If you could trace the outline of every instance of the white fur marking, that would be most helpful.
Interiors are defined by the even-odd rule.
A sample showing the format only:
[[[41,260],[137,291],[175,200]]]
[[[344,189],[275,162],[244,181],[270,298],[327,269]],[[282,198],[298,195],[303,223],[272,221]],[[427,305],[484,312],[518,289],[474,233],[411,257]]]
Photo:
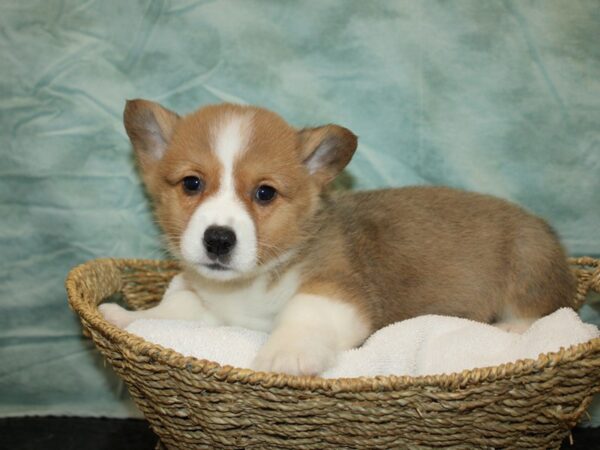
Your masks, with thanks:
[[[294,295],[298,289],[300,276],[299,271],[294,269],[290,269],[274,282],[270,280],[271,273],[262,273],[250,279],[242,281],[229,283],[223,283],[217,280],[208,280],[195,271],[185,271],[186,284],[202,299],[205,306],[209,312],[227,325],[244,327],[271,333],[277,317],[286,304]]]
[[[504,331],[514,333],[522,334],[529,329],[531,325],[535,322],[535,319],[513,319],[509,321],[504,321],[495,323],[494,326]]]
[[[199,321],[205,325],[215,326],[223,323],[218,319],[205,308],[202,301],[197,294],[189,289],[181,273],[173,278],[160,303],[155,307],[144,310],[134,311],[126,310],[119,305],[114,303],[100,304],[99,310],[106,320],[121,328],[125,328],[133,321],[141,318],[150,319],[169,319],[192,320]]]
[[[229,115],[211,129],[212,147],[222,166],[222,175],[218,192],[201,204],[193,214],[181,240],[181,254],[184,260],[196,265],[197,270],[206,277],[216,279],[225,280],[234,278],[253,269],[256,265],[257,247],[256,231],[253,221],[244,204],[237,196],[233,171],[235,161],[245,150],[252,133],[252,114],[243,115]],[[201,265],[211,263],[202,243],[205,229],[212,225],[232,227],[236,235],[237,242],[232,254],[230,264],[232,270],[222,271],[211,270]]]
[[[315,375],[322,372],[333,364],[339,352],[359,345],[369,335],[369,327],[353,305],[323,296],[304,294],[298,294],[289,303],[281,313],[276,328],[254,362],[253,367],[258,370],[280,372],[297,375]]]
[[[119,327],[124,328],[136,319],[143,318],[196,320],[206,325],[214,326],[221,325],[238,326],[266,332],[271,332],[279,315],[297,291],[301,273],[296,269],[289,269],[278,279],[272,282],[270,273],[260,274],[249,280],[227,283],[205,278],[195,270],[186,270],[173,278],[160,304],[153,308],[142,311],[129,311],[114,303],[102,304],[99,308],[105,319]]]
[[[499,321],[493,325],[498,328],[508,332],[523,334],[533,323],[536,319],[522,317],[514,312],[512,308],[506,307]]]

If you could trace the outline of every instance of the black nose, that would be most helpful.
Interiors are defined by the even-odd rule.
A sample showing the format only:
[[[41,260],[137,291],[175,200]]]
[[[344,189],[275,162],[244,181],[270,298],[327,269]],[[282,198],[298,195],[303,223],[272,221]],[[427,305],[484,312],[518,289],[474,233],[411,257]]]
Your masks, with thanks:
[[[212,259],[216,259],[218,257],[228,255],[236,244],[236,237],[235,233],[231,228],[219,226],[211,226],[206,229],[204,235],[203,242],[209,257]]]

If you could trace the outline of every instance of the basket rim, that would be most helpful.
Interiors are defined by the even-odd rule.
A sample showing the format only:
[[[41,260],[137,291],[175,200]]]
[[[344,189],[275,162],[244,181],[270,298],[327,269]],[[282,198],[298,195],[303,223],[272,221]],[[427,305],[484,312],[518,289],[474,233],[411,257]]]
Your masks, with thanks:
[[[123,268],[135,266],[155,267],[170,270],[178,270],[179,266],[175,260],[99,258],[90,260],[71,269],[66,277],[65,284],[71,309],[77,313],[84,324],[99,333],[106,339],[119,345],[121,349],[136,354],[145,356],[174,369],[183,370],[216,378],[221,381],[261,386],[265,388],[275,387],[302,390],[340,392],[368,392],[397,390],[409,387],[416,387],[442,389],[456,389],[478,384],[484,384],[541,371],[583,358],[591,354],[600,353],[600,337],[553,352],[541,354],[535,359],[523,359],[498,365],[471,369],[445,374],[413,376],[401,375],[392,375],[369,377],[339,378],[327,378],[262,372],[220,364],[216,362],[184,355],[172,349],[155,344],[117,327],[105,320],[98,310],[97,304],[92,305],[89,299],[85,299],[85,289],[90,286],[82,286],[78,281],[101,266],[107,270],[120,273]],[[593,279],[597,286],[593,286],[594,290],[600,291],[600,260],[588,257],[569,258],[570,264],[594,267]],[[115,294],[121,287],[115,285],[113,289]]]

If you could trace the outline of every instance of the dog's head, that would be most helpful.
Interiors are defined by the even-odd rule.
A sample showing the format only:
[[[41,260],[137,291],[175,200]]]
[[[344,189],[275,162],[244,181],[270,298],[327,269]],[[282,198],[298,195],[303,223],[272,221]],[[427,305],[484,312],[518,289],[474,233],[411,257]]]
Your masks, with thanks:
[[[296,130],[277,115],[262,108],[229,104],[207,106],[189,115],[181,117],[157,104],[146,100],[127,101],[124,113],[125,127],[133,145],[145,184],[155,204],[157,218],[167,237],[170,249],[175,255],[206,277],[219,280],[231,280],[266,270],[291,255],[303,238],[303,226],[315,213],[321,191],[349,162],[356,148],[357,138],[350,130],[334,125]]]

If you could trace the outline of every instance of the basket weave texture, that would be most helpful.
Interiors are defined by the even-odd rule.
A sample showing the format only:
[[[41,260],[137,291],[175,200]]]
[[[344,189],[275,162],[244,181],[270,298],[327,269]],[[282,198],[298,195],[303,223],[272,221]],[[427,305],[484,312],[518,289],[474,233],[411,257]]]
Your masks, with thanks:
[[[163,447],[170,449],[256,448],[333,449],[356,448],[557,448],[588,407],[594,394],[600,391],[600,338],[556,352],[541,355],[535,360],[523,360],[498,366],[464,371],[456,374],[415,377],[397,376],[345,379],[326,379],[255,372],[188,357],[143,340],[106,322],[98,311],[97,304],[119,293],[132,309],[147,308],[159,301],[169,281],[178,271],[177,263],[169,261],[101,259],[91,261],[75,268],[69,273],[66,283],[70,305],[80,317],[84,330],[127,385],[134,400],[160,438]],[[579,281],[574,307],[581,304],[589,290],[600,292],[600,261],[590,258],[570,259]]]

